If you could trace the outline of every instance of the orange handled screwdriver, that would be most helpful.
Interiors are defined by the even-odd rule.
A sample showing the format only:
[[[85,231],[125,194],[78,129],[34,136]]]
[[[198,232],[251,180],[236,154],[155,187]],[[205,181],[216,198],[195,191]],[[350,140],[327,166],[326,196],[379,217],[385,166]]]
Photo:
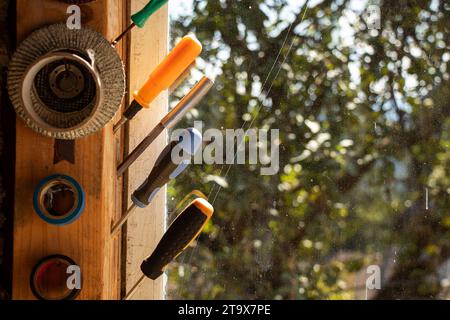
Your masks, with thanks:
[[[146,82],[141,89],[135,91],[133,95],[135,99],[125,111],[121,120],[115,125],[113,130],[115,132],[125,123],[133,118],[138,112],[144,108],[148,108],[153,100],[163,91],[167,89],[184,73],[200,54],[202,50],[202,46],[198,40],[193,36],[188,35],[184,37],[160,64],[156,68],[151,74]]]

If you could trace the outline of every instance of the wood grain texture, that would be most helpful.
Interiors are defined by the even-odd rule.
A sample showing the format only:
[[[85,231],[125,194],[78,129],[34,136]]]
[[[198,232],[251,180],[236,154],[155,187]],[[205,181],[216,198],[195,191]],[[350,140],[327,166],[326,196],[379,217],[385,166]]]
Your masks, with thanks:
[[[13,299],[34,299],[29,286],[29,279],[31,270],[37,261],[48,255],[57,253],[67,255],[77,262],[83,272],[83,289],[78,299],[119,299],[119,285],[120,245],[118,240],[110,239],[110,228],[112,220],[117,218],[120,213],[122,192],[121,181],[116,179],[115,171],[117,159],[122,152],[120,137],[114,137],[112,130],[112,121],[99,133],[77,140],[75,148],[75,166],[65,161],[53,165],[53,150],[54,140],[41,136],[25,126],[18,118],[16,128],[15,210],[14,219]],[[69,225],[60,227],[47,224],[37,216],[32,207],[32,195],[35,187],[40,180],[53,173],[66,174],[76,179],[82,186],[86,194],[86,207],[80,219]],[[66,10],[68,5],[55,0],[17,0],[17,38],[19,42],[37,28],[53,23],[67,20]],[[112,39],[123,28],[125,0],[100,0],[82,6],[82,24],[103,33],[107,39]],[[119,54],[124,50],[119,46]]]
[[[159,191],[157,196],[146,209],[137,209],[123,230],[124,234],[123,238],[125,242],[123,246],[125,253],[123,292],[128,292],[141,276],[140,265],[144,258],[151,254],[162,236],[165,229],[166,203],[166,189]],[[144,84],[151,72],[168,53],[168,34],[169,30],[168,17],[168,8],[167,4],[149,19],[144,29],[135,28],[131,34],[131,44],[129,58],[129,76],[130,92],[134,91]],[[151,130],[162,118],[167,113],[168,103],[167,91],[160,95],[152,104],[150,108],[142,111],[128,124],[128,150],[132,150]],[[130,168],[128,172],[125,185],[129,191],[125,196],[130,200],[130,195],[144,180],[150,172],[159,154],[166,144],[167,134],[163,133]],[[164,276],[154,281],[147,279],[141,285],[132,299],[164,299]],[[131,12],[137,12],[148,2],[144,0],[131,1]],[[132,203],[128,201],[128,207]]]

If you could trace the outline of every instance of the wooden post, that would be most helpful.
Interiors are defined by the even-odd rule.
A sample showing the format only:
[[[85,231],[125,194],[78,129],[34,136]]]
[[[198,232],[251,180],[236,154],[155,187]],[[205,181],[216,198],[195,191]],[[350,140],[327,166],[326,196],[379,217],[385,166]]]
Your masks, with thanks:
[[[128,221],[124,238],[124,257],[125,261],[124,272],[123,293],[128,292],[135,282],[141,277],[140,264],[153,250],[162,236],[165,228],[165,213],[166,202],[165,198],[166,190],[159,191],[157,196],[146,209],[137,209],[134,214]],[[131,37],[131,42],[129,58],[129,71],[130,93],[140,87],[147,79],[151,72],[167,54],[168,48],[168,6],[166,5],[149,19],[145,28],[133,30]],[[130,122],[129,127],[127,146],[130,151],[137,145],[162,118],[167,113],[167,92],[159,96],[152,104],[150,110],[143,110]],[[127,205],[131,206],[130,194],[144,181],[166,143],[166,133],[163,133],[150,147],[130,168],[126,185],[129,191],[126,195]],[[149,280],[144,281],[132,299],[163,299],[163,277],[155,281]],[[131,1],[131,13],[139,10],[149,1],[143,0]]]
[[[149,253],[163,232],[165,196],[163,190],[147,212],[141,211],[130,222],[124,237],[128,246],[121,246],[120,236],[111,240],[110,233],[111,223],[120,217],[122,210],[122,196],[129,196],[128,188],[136,186],[150,169],[154,159],[165,143],[164,137],[160,138],[131,170],[126,182],[116,178],[116,167],[123,157],[124,148],[132,148],[147,132],[167,107],[167,97],[162,96],[152,106],[152,111],[142,113],[131,125],[128,133],[113,136],[112,125],[119,119],[120,113],[102,131],[90,136],[76,140],[75,155],[75,164],[63,161],[53,165],[54,140],[42,136],[27,128],[21,119],[17,119],[16,130],[15,197],[13,247],[13,299],[34,299],[29,284],[31,269],[43,257],[53,254],[63,254],[78,262],[83,276],[83,288],[78,299],[120,299],[121,273],[127,275],[122,280],[122,289],[132,285],[133,277],[140,272],[138,263],[144,251]],[[86,194],[86,206],[84,212],[78,220],[66,226],[56,226],[46,223],[33,211],[32,194],[39,181],[47,176],[56,173],[72,176],[82,185]],[[134,90],[148,75],[153,67],[163,58],[167,51],[167,6],[152,17],[144,30],[133,30],[131,41],[116,48],[128,65],[130,89]],[[129,13],[142,8],[146,1],[134,1],[122,0],[100,0],[80,5],[82,12],[82,26],[87,26],[101,32],[109,41],[119,34],[129,20]],[[66,21],[68,4],[57,0],[17,0],[17,38],[19,43],[34,30],[49,24]],[[162,298],[162,284],[158,281],[150,286],[140,298]],[[140,252],[135,248],[141,245],[146,248]],[[120,253],[120,247],[126,248],[126,252]],[[126,273],[120,268],[126,266]]]

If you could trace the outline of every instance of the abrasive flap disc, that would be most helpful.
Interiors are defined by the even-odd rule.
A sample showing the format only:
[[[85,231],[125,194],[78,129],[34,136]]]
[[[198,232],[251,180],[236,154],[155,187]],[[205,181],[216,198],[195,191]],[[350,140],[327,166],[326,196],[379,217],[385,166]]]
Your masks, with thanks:
[[[20,44],[13,57],[9,66],[8,79],[8,90],[10,98],[18,115],[23,119],[30,128],[46,136],[59,139],[74,139],[88,135],[99,130],[110,121],[118,110],[125,92],[125,73],[122,61],[116,51],[104,37],[99,33],[90,29],[69,30],[65,24],[56,24],[45,27],[34,32]]]

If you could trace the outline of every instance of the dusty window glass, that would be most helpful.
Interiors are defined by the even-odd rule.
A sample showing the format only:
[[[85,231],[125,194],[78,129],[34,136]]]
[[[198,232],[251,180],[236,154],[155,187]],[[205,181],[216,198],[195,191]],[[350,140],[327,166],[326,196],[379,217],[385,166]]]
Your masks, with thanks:
[[[248,1],[192,0],[170,2],[172,45],[187,33],[194,33],[203,45],[203,52],[189,78],[170,97],[175,104],[204,73],[215,76],[215,87],[207,96],[177,127],[182,128],[202,124],[203,134],[209,129],[217,129],[227,139],[227,129],[262,130],[280,130],[277,139],[256,142],[255,150],[278,148],[279,171],[264,176],[260,170],[267,167],[272,153],[250,159],[251,147],[247,148],[244,164],[215,161],[193,165],[169,187],[169,212],[190,190],[197,189],[205,193],[215,208],[213,219],[193,245],[170,266],[168,292],[170,298],[211,299],[393,299],[424,298],[441,299],[450,297],[450,176],[449,126],[450,122],[449,35],[450,4],[446,1],[266,0]],[[214,160],[225,159],[227,150],[225,145],[221,153],[217,148]],[[204,147],[202,153],[213,152]]]

